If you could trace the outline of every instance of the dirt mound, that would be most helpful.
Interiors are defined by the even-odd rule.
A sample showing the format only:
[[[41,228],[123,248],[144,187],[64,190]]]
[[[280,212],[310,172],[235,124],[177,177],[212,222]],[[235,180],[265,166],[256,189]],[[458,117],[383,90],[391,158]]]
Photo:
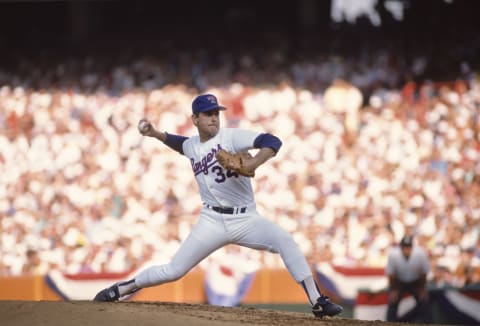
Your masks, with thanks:
[[[232,308],[198,304],[188,304],[153,302],[132,302],[98,303],[86,301],[71,301],[67,302],[49,301],[0,301],[0,313],[2,317],[2,325],[11,326],[30,326],[35,325],[44,326],[95,326],[121,326],[125,325],[142,326],[158,325],[179,326],[203,326],[229,325],[233,326],[260,325],[323,325],[327,326],[334,325],[371,325],[379,324],[383,326],[396,324],[379,321],[363,321],[338,317],[318,319],[309,314],[274,310],[238,307]]]

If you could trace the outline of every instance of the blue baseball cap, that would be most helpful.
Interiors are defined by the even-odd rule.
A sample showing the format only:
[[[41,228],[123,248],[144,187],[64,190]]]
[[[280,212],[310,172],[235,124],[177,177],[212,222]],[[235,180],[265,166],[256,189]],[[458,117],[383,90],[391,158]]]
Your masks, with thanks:
[[[205,112],[216,109],[219,110],[226,110],[226,108],[222,106],[219,105],[217,99],[214,95],[210,94],[204,94],[196,97],[192,103],[192,110],[193,114],[197,114],[201,112]]]

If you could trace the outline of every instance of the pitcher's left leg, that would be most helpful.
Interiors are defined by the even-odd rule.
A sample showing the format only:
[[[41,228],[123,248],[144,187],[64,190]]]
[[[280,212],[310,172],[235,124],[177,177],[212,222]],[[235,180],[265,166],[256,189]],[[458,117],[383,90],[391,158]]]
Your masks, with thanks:
[[[226,221],[227,227],[227,231],[232,238],[234,243],[247,247],[259,250],[266,250],[271,252],[280,254],[281,257],[292,276],[299,283],[311,274],[311,270],[303,254],[290,234],[272,222],[262,217],[253,216],[245,219],[237,219],[230,221]]]
[[[339,314],[344,308],[331,302],[329,298],[321,293],[314,281],[310,267],[307,262],[304,255],[291,235],[276,224],[256,214],[239,219],[236,218],[226,221],[227,231],[232,238],[233,242],[239,245],[259,250],[266,250],[275,253],[279,253],[286,267],[296,282],[301,284],[305,291],[312,306],[313,312],[315,316],[320,317],[327,315],[331,316]]]

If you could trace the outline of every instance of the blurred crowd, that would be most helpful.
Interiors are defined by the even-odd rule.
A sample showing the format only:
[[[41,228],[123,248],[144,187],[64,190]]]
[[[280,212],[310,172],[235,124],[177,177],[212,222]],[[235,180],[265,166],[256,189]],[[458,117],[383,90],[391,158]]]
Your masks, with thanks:
[[[182,54],[174,62],[145,57],[115,61],[93,57],[56,62],[48,67],[37,61],[22,59],[15,71],[0,70],[0,276],[43,273],[55,268],[69,274],[126,272],[149,262],[159,263],[168,262],[196,221],[201,204],[189,161],[156,140],[141,137],[136,128],[139,119],[147,117],[158,129],[188,136],[197,133],[190,121],[191,101],[200,92],[213,92],[228,109],[222,116],[222,125],[270,132],[281,138],[284,144],[277,156],[259,169],[253,183],[260,213],[291,232],[312,265],[326,261],[342,266],[385,267],[388,250],[405,234],[414,234],[417,242],[428,250],[432,265],[430,280],[434,285],[463,286],[480,282],[480,84],[466,62],[459,67],[459,79],[441,83],[415,80],[429,64],[422,57],[414,58],[409,64],[393,66],[389,53],[375,52],[358,61],[333,55],[289,62],[277,51],[262,56],[267,65],[246,54],[233,58],[219,55],[216,62],[205,61],[206,53]],[[284,267],[278,255],[241,249],[242,254],[266,267]]]

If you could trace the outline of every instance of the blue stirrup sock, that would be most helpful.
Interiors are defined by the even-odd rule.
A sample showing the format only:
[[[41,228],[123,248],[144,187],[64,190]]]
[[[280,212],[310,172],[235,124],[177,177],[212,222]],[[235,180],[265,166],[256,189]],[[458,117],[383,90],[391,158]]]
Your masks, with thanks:
[[[320,292],[312,276],[309,276],[301,282],[302,285],[309,299],[311,305],[313,306],[317,301],[317,300],[320,296]]]
[[[121,297],[125,295],[131,294],[140,289],[136,284],[134,279],[128,281],[119,283],[117,284],[120,296]]]

